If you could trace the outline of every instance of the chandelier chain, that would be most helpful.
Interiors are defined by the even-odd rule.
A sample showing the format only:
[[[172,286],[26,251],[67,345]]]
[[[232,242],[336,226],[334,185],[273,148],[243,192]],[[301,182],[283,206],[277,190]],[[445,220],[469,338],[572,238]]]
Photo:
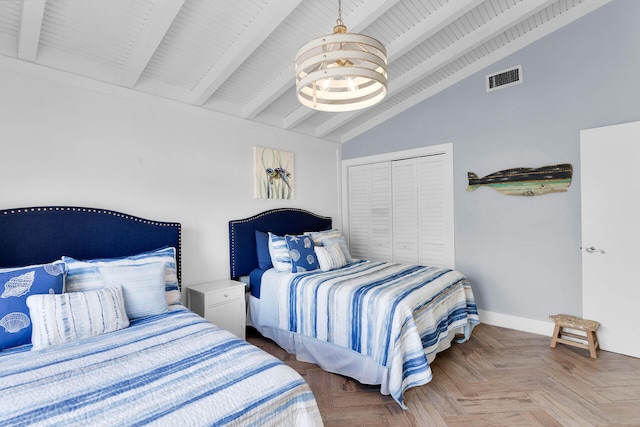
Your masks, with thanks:
[[[342,13],[341,4],[341,0],[338,0],[338,17],[336,21],[336,24],[341,26],[344,25],[342,19]]]

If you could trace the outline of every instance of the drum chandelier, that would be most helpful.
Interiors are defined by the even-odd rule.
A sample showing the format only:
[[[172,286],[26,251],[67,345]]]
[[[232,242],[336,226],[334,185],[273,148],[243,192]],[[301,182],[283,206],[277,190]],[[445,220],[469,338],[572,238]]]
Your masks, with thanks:
[[[365,35],[348,32],[342,20],[341,1],[338,1],[338,17],[332,34],[319,37],[308,42],[299,49],[295,57],[296,90],[299,101],[304,105],[315,110],[334,112],[350,111],[364,108],[374,105],[383,99],[387,93],[386,49],[378,40]]]

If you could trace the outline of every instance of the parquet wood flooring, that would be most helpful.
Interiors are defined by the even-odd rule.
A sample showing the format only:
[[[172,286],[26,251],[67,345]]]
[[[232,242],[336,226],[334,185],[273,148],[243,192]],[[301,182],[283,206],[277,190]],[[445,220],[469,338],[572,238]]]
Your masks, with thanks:
[[[368,386],[346,377],[325,372],[315,365],[298,361],[271,341],[262,337],[253,328],[248,331],[248,341],[287,363],[307,380],[317,400],[325,426],[415,426],[447,426],[451,427],[486,426],[640,426],[640,360],[600,350],[597,359],[590,358],[587,350],[561,345],[554,349],[549,347],[549,337],[481,324],[474,329],[471,339],[464,344],[453,344],[451,348],[439,354],[432,364],[433,380],[424,386],[409,389],[404,396],[408,410],[403,410],[391,397],[380,395],[378,386]]]

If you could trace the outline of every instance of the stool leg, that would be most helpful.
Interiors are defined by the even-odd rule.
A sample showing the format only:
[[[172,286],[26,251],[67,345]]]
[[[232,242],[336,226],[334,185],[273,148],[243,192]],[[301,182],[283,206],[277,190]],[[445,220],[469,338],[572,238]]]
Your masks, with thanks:
[[[590,354],[591,358],[597,358],[596,346],[595,342],[597,338],[594,331],[586,331],[588,340]]]
[[[557,343],[557,339],[560,337],[561,331],[561,326],[557,325],[555,325],[555,326],[552,338],[550,345],[551,348],[555,348]]]

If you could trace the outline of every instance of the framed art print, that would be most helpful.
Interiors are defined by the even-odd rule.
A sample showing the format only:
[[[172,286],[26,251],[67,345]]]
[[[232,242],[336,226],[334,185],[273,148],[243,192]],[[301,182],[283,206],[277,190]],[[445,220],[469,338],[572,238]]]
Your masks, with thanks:
[[[293,174],[294,166],[294,153],[269,148],[254,146],[254,198],[277,199],[294,199],[294,178]]]

